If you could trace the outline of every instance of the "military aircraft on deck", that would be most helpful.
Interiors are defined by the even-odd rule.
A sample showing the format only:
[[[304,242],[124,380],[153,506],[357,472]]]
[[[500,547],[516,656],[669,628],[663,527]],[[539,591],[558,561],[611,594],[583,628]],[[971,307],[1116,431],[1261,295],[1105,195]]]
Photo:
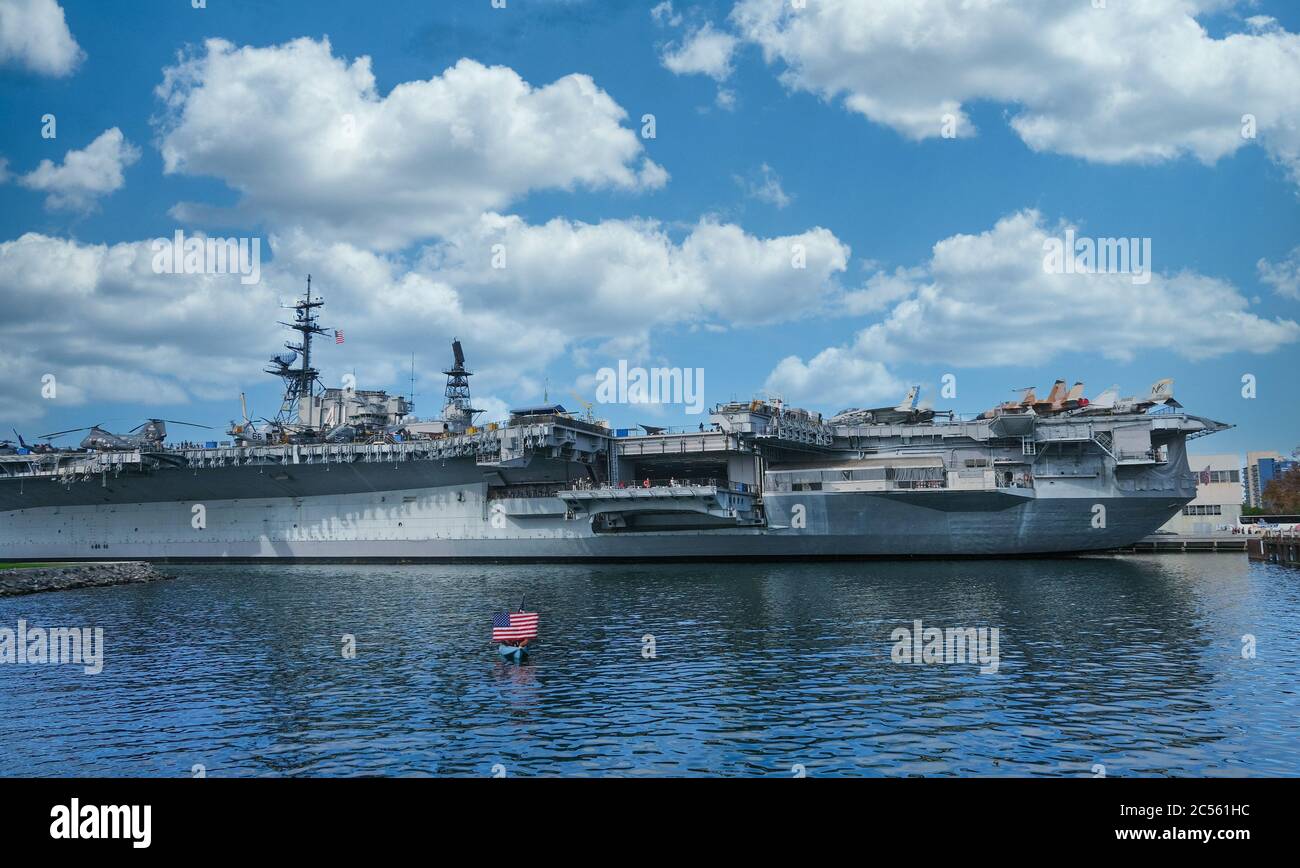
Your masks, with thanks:
[[[1053,415],[1077,410],[1088,406],[1091,402],[1083,396],[1084,384],[1078,381],[1067,391],[1064,379],[1057,379],[1046,399],[1038,399],[1035,392],[1035,387],[1026,387],[1021,390],[1021,400],[1005,402],[982,414],[981,418],[990,418],[999,414],[1017,414],[1032,413],[1036,415]]]
[[[1136,397],[1119,398],[1119,386],[1115,385],[1104,391],[1079,411],[1083,414],[1106,413],[1143,413],[1158,405],[1178,409],[1182,406],[1174,397],[1174,379],[1165,378],[1155,382],[1151,387],[1148,395],[1140,399]]]
[[[909,390],[902,402],[898,406],[863,409],[859,408],[852,408],[841,411],[830,419],[830,424],[837,425],[872,424],[913,424],[931,421],[936,414],[932,408],[919,406],[920,385],[914,385]]]
[[[0,441],[0,455],[25,454],[45,454],[59,451],[47,443],[29,444],[16,429],[11,429],[15,435],[17,441],[6,439]]]
[[[89,432],[81,442],[81,448],[102,451],[147,450],[161,448],[165,440],[167,423],[207,429],[211,430],[211,426],[172,420],[150,419],[125,434],[116,434],[108,431],[99,425],[83,428],[69,429],[44,435],[47,439],[81,431]]]

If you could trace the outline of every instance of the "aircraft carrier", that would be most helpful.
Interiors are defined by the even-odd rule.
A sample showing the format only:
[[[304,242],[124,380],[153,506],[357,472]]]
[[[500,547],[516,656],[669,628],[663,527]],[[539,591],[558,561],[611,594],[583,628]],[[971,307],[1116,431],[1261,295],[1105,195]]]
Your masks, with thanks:
[[[412,401],[380,391],[325,388],[312,364],[312,337],[324,335],[309,284],[287,326],[300,334],[266,369],[286,384],[277,418],[231,422],[228,441],[168,445],[165,422],[153,419],[134,434],[117,435],[94,426],[78,450],[20,443],[0,453],[0,561],[116,560],[193,561],[539,561],[1008,556],[1080,553],[1131,545],[1155,531],[1196,495],[1196,480],[1186,461],[1186,441],[1230,426],[1184,412],[1166,379],[1141,398],[1123,398],[1112,388],[1091,401],[1059,380],[1044,400],[1027,389],[1023,397],[970,419],[919,407],[915,389],[898,407],[847,410],[829,418],[769,399],[719,404],[696,430],[616,429],[556,404],[517,408],[502,422],[476,426],[463,350],[455,342],[441,418],[421,421],[411,415]]]

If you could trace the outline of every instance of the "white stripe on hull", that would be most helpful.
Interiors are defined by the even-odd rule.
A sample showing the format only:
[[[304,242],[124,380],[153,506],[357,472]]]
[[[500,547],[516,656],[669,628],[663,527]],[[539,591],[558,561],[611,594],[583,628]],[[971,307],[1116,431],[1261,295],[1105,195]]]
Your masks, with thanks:
[[[1186,501],[1175,492],[1148,492],[1106,497],[1073,495],[1025,497],[1013,506],[981,500],[973,509],[954,509],[952,498],[937,492],[933,501],[862,493],[803,492],[768,495],[765,501],[771,527],[681,531],[594,533],[588,517],[566,518],[543,506],[533,515],[492,515],[481,484],[296,498],[217,500],[201,503],[204,522],[197,521],[195,503],[184,501],[29,508],[0,512],[0,560],[67,559],[285,559],[486,560],[819,557],[995,556],[1103,550],[1135,542],[1162,526]],[[802,505],[807,527],[791,526],[795,503]],[[1097,505],[1105,506],[1105,527],[1094,527]]]

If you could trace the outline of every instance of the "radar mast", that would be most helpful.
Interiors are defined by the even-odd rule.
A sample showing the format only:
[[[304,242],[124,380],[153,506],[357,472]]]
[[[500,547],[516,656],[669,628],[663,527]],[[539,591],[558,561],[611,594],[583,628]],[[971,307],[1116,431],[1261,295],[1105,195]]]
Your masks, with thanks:
[[[308,274],[306,290],[303,297],[291,305],[281,305],[285,309],[295,311],[294,321],[279,323],[301,334],[299,342],[286,342],[284,346],[292,353],[273,357],[266,368],[266,372],[280,377],[284,383],[285,391],[276,421],[281,427],[292,426],[299,424],[299,410],[301,401],[310,398],[320,388],[319,373],[311,364],[311,347],[313,335],[323,335],[327,331],[319,325],[316,310],[324,305],[323,299],[311,295],[311,276]],[[299,366],[294,367],[295,360]]]
[[[451,428],[462,431],[473,424],[473,416],[482,411],[471,406],[469,378],[473,373],[465,368],[465,358],[459,339],[454,339],[453,343],[454,365],[443,372],[447,377],[443,418]]]

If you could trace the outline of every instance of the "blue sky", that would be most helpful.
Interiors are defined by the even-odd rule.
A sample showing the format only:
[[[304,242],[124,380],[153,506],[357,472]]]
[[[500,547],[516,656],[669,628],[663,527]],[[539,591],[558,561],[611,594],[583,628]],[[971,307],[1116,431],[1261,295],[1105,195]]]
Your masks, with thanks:
[[[0,247],[0,301],[21,313],[0,329],[9,382],[0,389],[0,422],[28,435],[99,422],[125,429],[148,415],[225,425],[246,390],[259,416],[273,411],[278,388],[259,363],[278,349],[277,334],[253,326],[280,316],[274,302],[300,289],[293,276],[311,268],[328,303],[325,322],[346,329],[348,343],[321,349],[327,383],[355,368],[362,386],[406,391],[410,353],[417,354],[419,413],[437,412],[449,337],[462,339],[490,408],[538,401],[548,379],[552,398],[571,403],[570,388],[592,398],[594,370],[618,361],[703,368],[709,402],[779,390],[789,402],[827,411],[896,401],[913,381],[940,407],[975,413],[1034,383],[1043,394],[1057,376],[1139,395],[1156,379],[1171,375],[1188,410],[1239,426],[1196,445],[1199,452],[1293,449],[1297,433],[1295,253],[1300,237],[1296,136],[1300,9],[1289,3],[1223,4],[1199,17],[1210,51],[1178,55],[1209,84],[1174,91],[1118,48],[1108,70],[1148,104],[1109,130],[1104,85],[1080,85],[1096,72],[1042,47],[1055,4],[1029,4],[1038,33],[993,44],[963,21],[936,56],[962,56],[960,67],[903,56],[884,74],[863,58],[908,38],[906,21],[877,21],[866,35],[841,27],[842,40],[797,39],[834,19],[763,21],[757,1],[657,5],[573,0],[418,2],[355,3],[212,0],[201,10],[179,0],[61,0],[67,28],[81,55],[68,71],[53,75],[13,52],[0,66],[1,152],[11,176],[0,188],[0,245],[34,232],[49,242],[31,263]],[[434,80],[463,58],[508,68],[535,89],[581,73],[625,114],[611,123],[638,134],[643,113],[655,114],[656,138],[634,136],[590,157],[604,173],[592,182],[564,157],[532,151],[526,135],[495,143],[493,160],[521,164],[535,179],[503,167],[474,214],[448,215],[395,238],[371,236],[339,216],[351,200],[380,212],[393,193],[366,203],[373,167],[286,180],[273,197],[245,197],[236,217],[176,205],[239,206],[241,184],[294,171],[293,130],[267,131],[277,118],[309,117],[275,107],[273,89],[250,91],[248,108],[197,124],[154,93],[181,56],[203,58],[207,38],[268,51],[305,36],[343,67],[369,56],[376,101],[405,83]],[[67,251],[168,237],[176,231],[299,239],[255,291],[157,293],[105,269],[73,293],[59,277]],[[1155,285],[1079,282],[1061,291],[1019,267],[980,267],[994,252],[1068,221],[1083,235],[1151,238]],[[554,264],[523,257],[508,286],[462,263],[478,211],[519,219],[519,238],[557,219],[565,239],[580,224],[640,234]],[[57,165],[114,127],[139,157],[123,160],[121,186],[71,205],[49,203],[56,186],[23,180],[45,159]],[[719,250],[698,231],[702,223],[733,228],[755,244],[825,229],[848,254],[842,267],[813,265],[784,291],[781,273],[736,263],[750,244]],[[477,164],[438,152],[415,173],[402,163],[418,222],[442,201],[417,189],[465,179]],[[648,298],[635,280],[655,281],[634,255],[610,275],[609,256],[647,238],[669,248],[665,274],[682,283],[667,299]],[[410,106],[363,147],[394,142],[416,154],[431,129]],[[1261,118],[1258,141],[1207,144],[1204,117],[1212,108],[1229,128],[1248,110]],[[344,282],[359,257],[379,257],[412,296]],[[673,408],[602,407],[614,424],[696,424]],[[730,39],[723,64],[668,62],[703,31]],[[952,140],[927,133],[932,98],[961,105],[963,135]],[[254,74],[236,64],[194,68],[201,80],[176,94],[197,115],[205,76]],[[912,269],[895,295],[860,297],[870,279]],[[1215,52],[1231,44],[1239,83],[1214,84]],[[1134,33],[1175,16],[1170,3],[1154,0],[1161,18],[1097,25]],[[950,245],[955,258],[930,261],[940,241],[985,234],[985,246]],[[63,398],[40,399],[40,375],[50,370],[68,385]],[[618,171],[642,172],[648,161],[668,174],[663,182],[619,179]],[[1030,112],[1045,118],[1037,139],[1011,123]],[[404,314],[422,298],[440,298],[463,313],[442,317],[435,302]],[[583,304],[594,272],[606,274],[600,301]],[[283,72],[300,100],[313,72]],[[957,399],[938,398],[940,377],[957,375]],[[161,149],[169,136],[182,164],[169,171]],[[238,163],[263,159],[283,164],[271,175]],[[57,139],[40,137],[44,114],[57,116]],[[1242,375],[1256,376],[1258,398],[1242,398]],[[928,297],[915,318],[898,307]],[[1125,332],[1125,306],[1142,325]],[[713,299],[695,310],[692,292]]]

